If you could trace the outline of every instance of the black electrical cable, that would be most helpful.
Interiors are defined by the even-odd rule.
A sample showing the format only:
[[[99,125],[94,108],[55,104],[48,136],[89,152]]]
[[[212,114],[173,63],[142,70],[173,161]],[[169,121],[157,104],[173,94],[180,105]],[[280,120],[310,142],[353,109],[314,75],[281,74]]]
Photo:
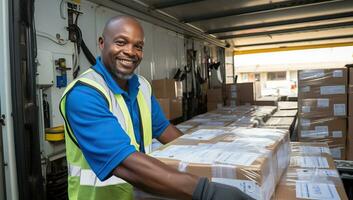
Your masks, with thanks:
[[[91,53],[83,40],[82,35],[81,29],[75,24],[70,24],[68,28],[69,31],[73,31],[75,34],[76,42],[78,46],[78,51],[79,53],[79,49],[82,48],[82,50],[85,56],[92,66],[96,64],[96,60],[92,53]]]
[[[90,63],[91,65],[95,65],[96,64],[96,60],[92,53],[91,53],[83,40],[82,39],[81,45],[80,45],[82,49],[83,52]]]

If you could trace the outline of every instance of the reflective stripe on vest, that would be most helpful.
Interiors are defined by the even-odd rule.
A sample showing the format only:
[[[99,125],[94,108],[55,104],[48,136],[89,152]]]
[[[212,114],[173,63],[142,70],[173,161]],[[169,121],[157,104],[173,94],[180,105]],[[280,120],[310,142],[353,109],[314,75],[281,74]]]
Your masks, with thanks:
[[[114,185],[118,184],[127,183],[124,180],[115,176],[113,176],[106,180],[102,182],[103,181],[100,181],[93,171],[94,170],[88,169],[81,169],[81,167],[72,165],[69,165],[68,168],[68,175],[74,177],[80,177],[80,185],[93,186],[98,187],[102,187],[110,185]]]
[[[79,147],[66,117],[66,113],[65,109],[66,105],[66,95],[78,82],[94,88],[106,99],[109,109],[118,120],[123,129],[128,135],[133,146],[139,151],[139,144],[137,144],[131,119],[127,106],[122,96],[123,95],[114,95],[100,74],[91,69],[90,69],[85,72],[76,80],[75,80],[68,85],[63,95],[60,105],[60,110],[65,122],[66,148],[69,173],[69,198],[76,199],[83,195],[87,199],[94,199],[93,197],[89,197],[89,194],[80,194],[81,190],[77,187],[83,186],[87,187],[87,186],[103,188],[106,186],[112,186],[121,184],[127,182],[117,177],[113,176],[102,182],[98,178],[90,168]],[[152,145],[152,135],[151,112],[151,87],[146,79],[140,76],[139,78],[140,85],[137,97],[138,105],[140,112],[143,135],[143,140],[146,153],[150,153]],[[95,193],[93,187],[91,193]],[[129,190],[123,189],[124,193]],[[77,182],[77,177],[80,181]],[[97,200],[97,194],[95,194],[96,198]]]

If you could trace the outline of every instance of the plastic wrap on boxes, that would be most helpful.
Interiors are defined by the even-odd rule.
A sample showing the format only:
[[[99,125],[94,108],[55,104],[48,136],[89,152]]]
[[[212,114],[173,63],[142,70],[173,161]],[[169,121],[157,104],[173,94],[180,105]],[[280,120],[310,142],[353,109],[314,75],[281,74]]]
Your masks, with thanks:
[[[238,188],[246,193],[256,199],[269,199],[273,195],[276,184],[289,161],[289,141],[288,132],[284,131],[270,129],[226,128],[210,129],[194,128],[188,133],[159,149],[150,155],[179,170],[200,176],[208,177],[212,181],[230,185]]]
[[[267,115],[271,115],[276,112],[277,108],[276,106],[254,106],[255,109],[254,110],[253,114],[257,116]]]
[[[176,124],[176,129],[177,127],[180,131],[184,133],[189,130],[195,127],[195,125],[182,124],[178,124],[177,126]]]
[[[315,86],[299,86],[298,91],[298,93],[299,99],[310,98],[323,98],[332,97],[333,95],[336,96],[346,95],[347,92],[346,85],[343,84],[339,85],[329,85],[325,84],[327,85]]]
[[[311,167],[303,167],[290,165],[284,174],[276,189],[275,195],[271,198],[276,200],[299,199],[319,199],[348,200],[341,180],[332,160],[328,152],[328,145],[324,143],[306,143],[296,142],[291,144],[291,149],[292,151],[290,157],[292,162],[293,159],[307,161],[301,164],[306,165],[311,165]],[[314,160],[320,160],[320,158],[329,160],[326,168],[322,167],[322,162],[311,162]],[[314,159],[308,162],[308,157]]]
[[[296,117],[297,113],[298,113],[297,110],[279,110],[272,115],[274,117]]]
[[[343,68],[336,68],[334,69],[316,69],[302,70],[298,71],[298,74],[299,86],[304,85],[308,86],[313,85],[323,85],[327,83],[340,85],[339,84],[347,85],[347,69]]]
[[[251,111],[255,110],[255,108],[254,106],[246,105],[241,105],[243,106],[231,107],[224,107],[220,108],[216,111],[212,111],[211,113],[219,113],[226,114],[231,115],[229,114],[236,115],[244,115],[251,112]]]
[[[324,142],[292,142],[290,143],[291,151],[291,155],[323,155],[328,154],[326,155],[331,155],[331,153],[328,144]]]
[[[337,68],[335,69],[328,69],[302,70],[298,71],[298,93],[299,99],[310,98],[319,98],[323,97],[323,98],[335,96],[345,95],[347,92],[347,70],[344,68]]]
[[[192,123],[198,124],[198,127],[202,127],[215,126],[223,127],[228,125],[232,123],[234,121],[230,119],[218,118],[194,118],[188,121]]]
[[[332,155],[335,159],[345,159],[346,138],[347,134],[347,122],[346,118],[299,118],[298,136],[298,140],[305,142],[325,142],[329,145]]]
[[[299,115],[302,117],[310,118],[317,117],[346,117],[348,113],[347,112],[347,96],[345,95],[339,95],[341,96],[336,96],[324,98],[312,98],[300,99],[299,104]]]
[[[262,125],[262,127],[267,128],[283,129],[287,130],[291,130],[294,125],[295,119],[295,117],[272,117],[268,119],[266,123]]]
[[[278,109],[281,110],[296,110],[298,109],[298,105],[297,101],[279,101],[278,104]]]
[[[236,120],[227,126],[230,127],[255,127],[259,126],[259,125],[261,122],[263,120],[257,117],[247,116],[244,116],[240,117]]]
[[[275,195],[273,199],[280,200],[305,199],[314,199],[321,200],[325,199],[336,200],[348,200],[345,190],[338,173],[336,169],[315,169],[289,168],[283,177],[281,181],[277,186]]]

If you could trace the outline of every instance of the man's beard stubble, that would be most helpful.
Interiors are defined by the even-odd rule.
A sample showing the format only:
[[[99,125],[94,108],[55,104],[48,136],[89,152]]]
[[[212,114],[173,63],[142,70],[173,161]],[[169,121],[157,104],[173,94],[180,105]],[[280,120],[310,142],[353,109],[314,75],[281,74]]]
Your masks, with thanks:
[[[114,67],[113,70],[113,74],[119,79],[127,80],[131,79],[134,74],[134,70],[131,74],[125,74],[121,72],[120,72],[118,67]],[[118,61],[116,61],[116,65],[119,65]]]
[[[131,79],[134,73],[128,74],[123,74],[117,70],[115,70],[114,74],[117,78],[125,80],[127,80]]]

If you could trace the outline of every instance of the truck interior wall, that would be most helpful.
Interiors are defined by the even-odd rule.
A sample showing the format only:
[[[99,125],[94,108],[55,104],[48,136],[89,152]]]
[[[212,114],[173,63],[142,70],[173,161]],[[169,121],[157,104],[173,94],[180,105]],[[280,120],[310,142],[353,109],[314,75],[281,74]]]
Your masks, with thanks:
[[[3,146],[2,133],[2,129],[0,129],[0,199],[5,199],[5,195],[6,193],[4,181],[5,180],[4,173],[4,168],[5,164],[4,166],[3,151]]]
[[[182,53],[185,51],[184,44],[184,39],[182,35],[176,33],[160,27],[156,25],[146,22],[140,20],[145,31],[145,37],[144,56],[143,60],[138,69],[137,72],[144,76],[149,80],[167,78],[172,78],[177,68],[180,68],[185,62],[185,57]],[[100,36],[106,21],[111,17],[122,14],[122,13],[97,5],[88,1],[81,1],[80,7],[83,14],[78,17],[78,24],[82,31],[83,39],[92,53],[97,57],[100,53],[98,45],[98,37]],[[52,1],[38,0],[36,3],[36,26],[37,32],[43,32],[52,36],[54,36],[58,33],[65,39],[68,34],[66,30],[67,20],[60,17],[60,7],[64,7],[61,12],[65,15],[66,14],[65,5],[60,5],[61,1],[60,0]],[[80,56],[81,72],[83,71],[91,66],[82,53]],[[53,52],[57,51],[58,47],[48,46],[48,39],[44,45],[39,45],[38,48],[44,48],[49,49]],[[68,43],[64,51],[69,54],[73,54],[73,47]],[[47,23],[49,21],[52,23]]]
[[[4,120],[5,126],[1,126],[0,130],[2,138],[2,145],[0,145],[2,148],[3,163],[1,163],[3,167],[3,173],[5,180],[3,188],[3,193],[0,194],[0,199],[10,199],[17,200],[18,198],[17,176],[15,155],[14,140],[13,122],[11,113],[12,113],[11,89],[10,72],[10,57],[8,49],[9,49],[9,31],[3,31],[0,38],[0,46],[3,48],[0,48],[0,59],[2,62],[2,67],[0,67],[0,74],[3,78],[0,78],[0,109],[1,115],[5,116]],[[8,30],[9,24],[9,1],[0,1],[0,30]]]

